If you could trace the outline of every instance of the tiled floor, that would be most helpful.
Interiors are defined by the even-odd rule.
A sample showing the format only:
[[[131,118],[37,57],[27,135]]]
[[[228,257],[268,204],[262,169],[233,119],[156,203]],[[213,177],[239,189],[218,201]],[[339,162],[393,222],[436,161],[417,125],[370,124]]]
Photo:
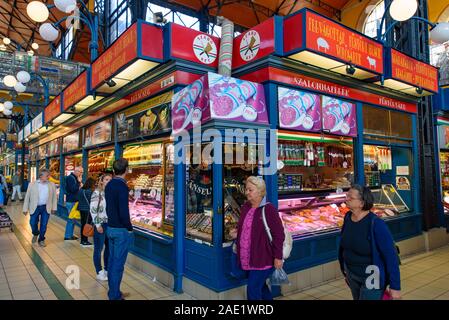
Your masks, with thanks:
[[[404,300],[449,300],[449,246],[447,246],[428,253],[417,255],[408,259],[403,259],[401,267],[401,276],[402,296]],[[289,294],[279,299],[296,300],[343,300],[352,299],[351,293],[344,280],[340,279],[317,287],[302,291]]]
[[[107,299],[107,283],[95,280],[95,271],[92,260],[92,248],[82,248],[77,241],[63,241],[64,225],[56,222],[57,216],[51,216],[46,235],[47,247],[44,248],[31,244],[32,233],[29,224],[29,216],[24,216],[21,212],[21,203],[8,206],[7,210],[14,222],[15,228],[15,234],[5,230],[0,230],[0,300],[60,299],[93,300]],[[122,291],[131,293],[128,300],[168,299],[193,299],[185,294],[178,294],[158,283],[127,265],[125,271],[121,287]],[[80,271],[80,288],[68,290],[65,286],[70,266],[78,266]],[[46,277],[42,276],[42,271]]]
[[[54,300],[58,299],[99,300],[107,299],[107,282],[100,282],[95,279],[95,272],[92,261],[92,248],[81,248],[78,241],[63,241],[64,224],[58,223],[58,217],[52,216],[48,225],[47,238],[47,247],[43,248],[31,244],[32,237],[29,222],[29,217],[22,216],[21,203],[7,207],[7,211],[15,222],[15,234],[5,230],[0,230],[0,300],[9,300],[13,299],[26,300]],[[449,300],[449,245],[440,249],[404,260],[401,269],[401,275],[403,299],[416,300]],[[193,299],[185,294],[177,294],[127,265],[123,279],[122,290],[130,293],[129,300],[174,299]],[[304,291],[291,293],[277,299],[298,300],[339,300],[352,299],[350,292],[342,278]],[[65,273],[70,266],[78,266],[80,271],[80,289],[70,289],[65,286],[68,275]]]

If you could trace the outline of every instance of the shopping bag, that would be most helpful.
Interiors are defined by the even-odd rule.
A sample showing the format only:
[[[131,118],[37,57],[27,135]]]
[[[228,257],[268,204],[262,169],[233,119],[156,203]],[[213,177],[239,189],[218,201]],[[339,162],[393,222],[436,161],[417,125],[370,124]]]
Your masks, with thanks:
[[[288,276],[284,270],[282,268],[278,269],[275,269],[269,279],[270,284],[271,286],[290,285],[290,281],[288,280]]]
[[[230,274],[233,278],[240,279],[245,279],[247,276],[247,272],[241,268],[238,262],[238,258],[237,254],[236,245],[234,241],[233,248],[231,255],[231,270]]]
[[[382,297],[382,300],[392,300],[392,298],[390,292],[387,290],[385,290]]]
[[[78,202],[76,202],[69,214],[68,218],[71,219],[75,219],[79,220],[81,217],[80,211],[78,209]]]

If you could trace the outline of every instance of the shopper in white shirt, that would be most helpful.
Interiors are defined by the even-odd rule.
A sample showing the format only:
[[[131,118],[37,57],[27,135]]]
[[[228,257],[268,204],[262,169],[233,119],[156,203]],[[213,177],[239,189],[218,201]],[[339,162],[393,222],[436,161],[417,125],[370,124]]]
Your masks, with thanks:
[[[50,214],[56,212],[57,208],[57,204],[56,187],[52,182],[48,181],[50,174],[49,170],[44,169],[39,172],[39,180],[32,182],[29,186],[24,201],[23,210],[24,216],[30,211],[30,223],[33,235],[32,243],[36,243],[37,239],[40,246],[45,247],[45,235]],[[40,227],[39,224],[39,219],[40,221]]]

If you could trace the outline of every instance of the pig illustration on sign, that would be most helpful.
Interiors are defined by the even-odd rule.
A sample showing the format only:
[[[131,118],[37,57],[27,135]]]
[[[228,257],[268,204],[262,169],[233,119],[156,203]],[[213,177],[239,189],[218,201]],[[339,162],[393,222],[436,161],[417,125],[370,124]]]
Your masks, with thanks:
[[[371,56],[367,56],[367,59],[369,63],[370,68],[371,68],[375,69],[376,67],[376,61],[375,59],[370,57]]]
[[[325,39],[320,37],[320,38],[317,39],[318,50],[320,50],[320,48],[324,48],[324,51],[327,52],[330,48],[328,43]]]

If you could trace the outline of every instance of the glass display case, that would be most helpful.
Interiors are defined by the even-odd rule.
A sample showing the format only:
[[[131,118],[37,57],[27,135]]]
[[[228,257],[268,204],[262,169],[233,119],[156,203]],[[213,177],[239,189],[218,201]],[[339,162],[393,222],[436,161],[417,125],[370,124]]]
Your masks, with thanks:
[[[374,207],[372,210],[375,214],[382,218],[393,217],[403,213],[411,211],[407,205],[399,194],[395,187],[391,184],[384,184],[378,189],[372,190],[374,198]]]
[[[57,199],[59,199],[60,187],[60,161],[59,157],[50,159],[49,165],[50,163],[50,166],[49,171],[50,169],[50,179],[48,179],[56,185],[56,189]]]
[[[279,200],[279,211],[282,219],[287,229],[295,236],[304,236],[321,232],[336,230],[342,226],[344,217],[349,210],[345,204],[346,198],[346,193],[334,193],[326,195],[315,196],[292,199],[287,199]]]
[[[114,155],[114,150],[110,149],[105,149],[103,150],[95,150],[89,151],[88,162],[88,176],[96,180],[103,174],[107,172],[112,173],[112,169],[113,161],[115,160]]]
[[[76,167],[81,167],[82,165],[82,155],[80,152],[79,154],[69,155],[71,156],[66,156],[64,162],[65,160],[65,169],[64,167],[65,176],[67,176],[73,172]]]
[[[123,155],[129,162],[129,172],[127,175],[128,186],[130,190],[129,197],[129,205],[131,220],[134,226],[147,230],[151,230],[172,236],[174,217],[174,151],[173,144],[157,142],[158,143],[132,144],[125,146]]]
[[[240,209],[246,200],[245,191],[245,182],[247,177],[252,176],[257,176],[260,174],[258,165],[259,161],[259,154],[264,155],[264,146],[260,145],[244,143],[239,144],[231,143],[227,143],[223,145],[223,157],[224,161],[223,170],[223,176],[224,182],[223,195],[224,231],[224,242],[232,241],[229,231],[236,227],[240,216]]]
[[[328,136],[307,134],[308,135],[292,135],[287,137],[285,134],[280,134],[278,144],[278,157],[279,163],[278,190],[280,195],[285,194],[303,192],[312,192],[329,191],[339,189],[346,189],[350,187],[353,182],[354,172],[352,139],[348,138],[337,138]]]
[[[185,146],[186,164],[186,226],[186,237],[211,244],[212,242],[213,204],[213,176],[212,159],[202,157],[200,162],[195,160],[194,155],[202,154],[204,149],[211,144],[203,144],[196,150],[192,150],[192,146]]]

